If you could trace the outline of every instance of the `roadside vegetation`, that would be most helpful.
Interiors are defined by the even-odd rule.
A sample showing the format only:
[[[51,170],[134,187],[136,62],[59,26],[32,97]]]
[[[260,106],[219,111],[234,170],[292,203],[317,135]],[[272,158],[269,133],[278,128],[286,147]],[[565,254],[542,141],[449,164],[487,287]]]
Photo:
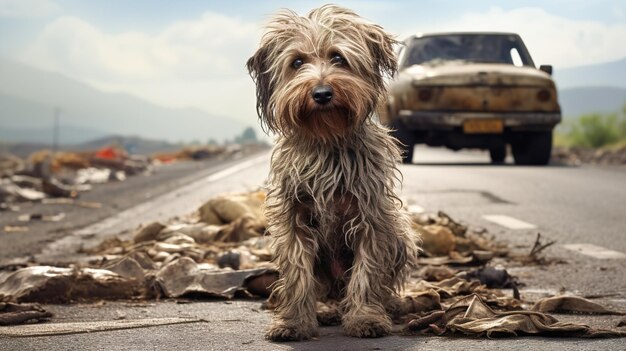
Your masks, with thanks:
[[[617,148],[626,147],[626,104],[621,113],[605,114],[596,113],[583,115],[573,120],[567,120],[556,130],[554,142],[556,146],[569,147],[598,148]]]

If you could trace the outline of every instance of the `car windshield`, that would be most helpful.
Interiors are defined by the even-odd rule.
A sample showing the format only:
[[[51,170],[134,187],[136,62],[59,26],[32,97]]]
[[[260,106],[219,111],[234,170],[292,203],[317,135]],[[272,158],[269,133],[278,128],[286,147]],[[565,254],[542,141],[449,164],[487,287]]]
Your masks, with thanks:
[[[521,66],[530,66],[534,65],[524,45],[517,35],[489,34],[454,34],[452,35],[439,35],[422,37],[413,39],[409,45],[407,54],[403,63],[404,67],[415,65],[435,65],[450,61],[499,63]]]

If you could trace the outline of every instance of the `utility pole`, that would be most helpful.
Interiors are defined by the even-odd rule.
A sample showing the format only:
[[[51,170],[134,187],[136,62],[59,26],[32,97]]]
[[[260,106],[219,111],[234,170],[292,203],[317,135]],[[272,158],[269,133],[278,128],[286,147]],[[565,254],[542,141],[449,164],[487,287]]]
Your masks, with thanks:
[[[56,154],[58,150],[59,144],[59,121],[60,113],[61,111],[59,107],[55,107],[54,109],[53,140],[53,147],[52,149],[54,154]]]

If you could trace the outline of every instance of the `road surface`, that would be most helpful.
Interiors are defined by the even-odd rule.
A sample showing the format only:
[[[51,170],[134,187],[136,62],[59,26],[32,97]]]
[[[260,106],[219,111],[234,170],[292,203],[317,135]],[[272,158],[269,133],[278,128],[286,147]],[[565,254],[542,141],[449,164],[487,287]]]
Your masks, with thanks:
[[[541,267],[523,267],[510,271],[526,284],[521,294],[548,295],[563,293],[604,295],[598,302],[626,311],[626,168],[552,165],[545,167],[495,166],[488,164],[488,154],[473,151],[454,152],[438,149],[417,148],[414,164],[400,166],[404,179],[401,196],[412,209],[441,210],[472,226],[484,227],[499,240],[518,246],[531,246],[538,232],[558,243],[546,251],[547,256],[563,259],[566,263]],[[188,304],[165,302],[138,304],[123,302],[108,302],[103,305],[46,306],[58,316],[55,322],[108,321],[123,318],[197,317],[205,319],[201,323],[50,337],[0,339],[0,350],[44,349],[48,351],[73,349],[90,350],[110,349],[121,350],[163,349],[168,350],[312,350],[317,349],[340,350],[468,350],[626,350],[626,339],[592,340],[527,337],[498,340],[440,337],[410,337],[394,336],[371,340],[360,340],[344,337],[339,328],[322,328],[320,339],[302,343],[274,344],[262,339],[271,314],[260,309],[260,301],[240,301],[196,302]],[[265,154],[209,171],[175,191],[155,197],[149,202],[130,207],[123,212],[91,227],[103,229],[103,234],[88,238],[96,242],[115,230],[135,227],[137,223],[127,220],[140,212],[149,217],[193,207],[204,199],[221,192],[252,188],[262,184],[267,175],[269,155]],[[559,315],[559,319],[613,328],[623,316],[565,316]],[[75,230],[73,234],[50,244],[44,251],[53,256],[71,244],[85,239],[84,230]]]

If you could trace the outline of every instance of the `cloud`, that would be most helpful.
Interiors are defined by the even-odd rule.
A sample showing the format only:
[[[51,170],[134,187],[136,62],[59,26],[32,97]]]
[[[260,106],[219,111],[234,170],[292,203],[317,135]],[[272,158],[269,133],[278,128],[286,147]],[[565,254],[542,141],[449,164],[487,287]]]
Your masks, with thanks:
[[[626,22],[607,24],[596,21],[570,19],[550,14],[540,8],[522,8],[506,11],[498,7],[494,7],[483,13],[467,13],[458,19],[425,25],[420,28],[406,26],[402,33],[408,35],[418,32],[441,31],[497,31],[516,32],[522,36],[536,64],[553,64],[556,69],[575,66],[605,62],[621,59],[626,56],[626,46],[621,44],[626,36]]]
[[[17,18],[30,18],[45,17],[58,12],[60,9],[59,5],[49,0],[0,0],[0,17]]]
[[[245,61],[253,52],[259,36],[259,25],[207,11],[197,19],[175,22],[154,35],[131,31],[119,33],[108,33],[79,18],[68,16],[60,17],[46,26],[35,41],[20,56],[22,61],[43,68],[60,72],[104,89],[129,92],[164,105],[180,107],[191,106],[199,107],[218,115],[245,118],[254,112],[253,85],[244,68]],[[238,102],[243,91],[251,97],[245,106]]]
[[[159,31],[152,33],[135,31],[111,32],[76,17],[66,16],[57,18],[47,25],[25,50],[16,54],[20,60],[41,68],[57,71],[106,90],[128,92],[159,104],[175,107],[193,106],[217,115],[234,118],[254,124],[256,119],[254,87],[244,68],[245,61],[251,55],[259,40],[261,24],[212,12],[205,12],[194,19],[174,22]],[[520,8],[509,11],[494,7],[484,12],[471,12],[442,21],[423,22],[417,25],[406,16],[398,15],[390,16],[383,3],[373,2],[363,10],[366,15],[371,12],[371,19],[403,37],[419,32],[444,31],[508,31],[520,33],[537,64],[553,64],[556,70],[566,67],[610,61],[626,57],[626,46],[620,44],[626,36],[626,22],[607,24],[595,21],[577,20],[557,16],[537,8]],[[12,3],[49,3],[43,0],[13,0]],[[9,1],[0,0],[0,9],[6,10]],[[380,18],[374,18],[376,12]]]

